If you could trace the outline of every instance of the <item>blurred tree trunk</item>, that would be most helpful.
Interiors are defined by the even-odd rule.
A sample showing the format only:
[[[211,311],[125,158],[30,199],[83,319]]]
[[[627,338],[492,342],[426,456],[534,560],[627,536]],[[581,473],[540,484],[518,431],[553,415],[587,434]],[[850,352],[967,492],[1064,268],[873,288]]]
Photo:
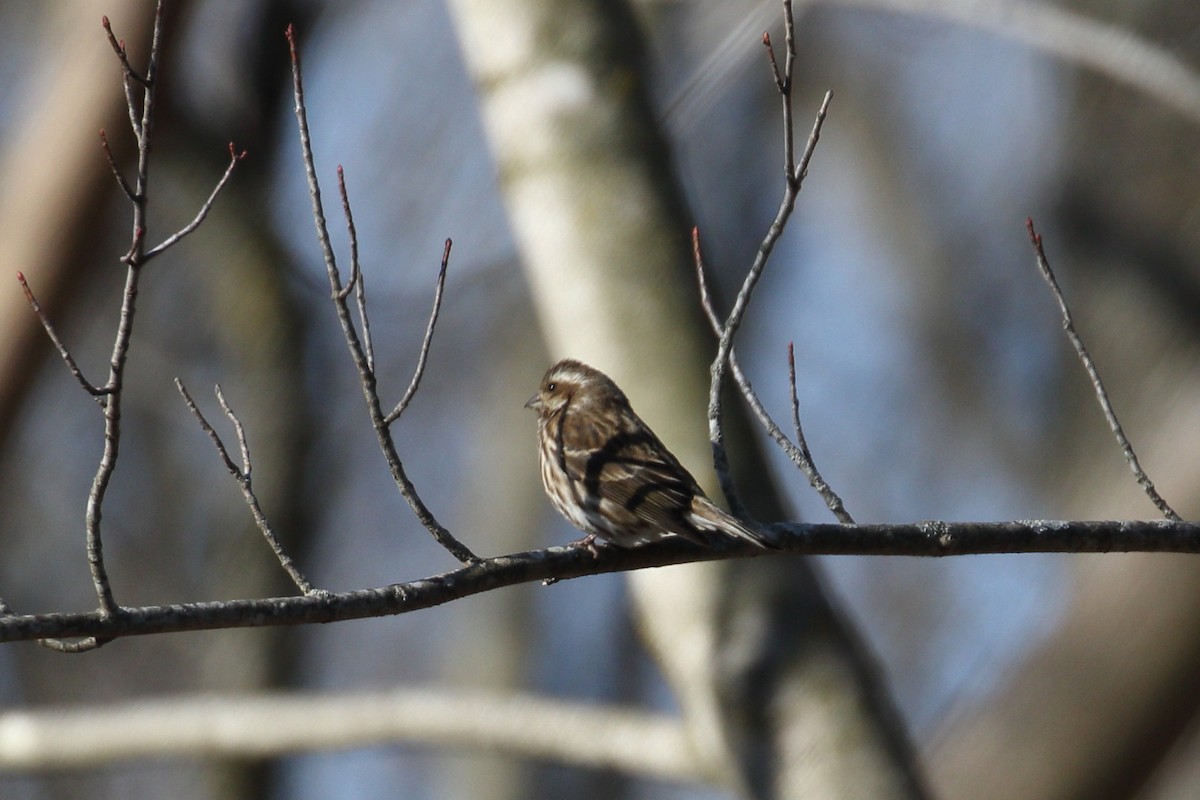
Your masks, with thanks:
[[[606,370],[628,391],[636,407],[688,466],[713,489],[705,421],[708,354],[688,267],[687,219],[675,190],[666,151],[643,93],[638,31],[625,6],[613,3],[457,0],[451,4],[465,57],[482,96],[484,119],[542,327],[554,358],[573,355]],[[701,762],[711,766],[707,779],[751,797],[887,798],[920,796],[900,734],[853,635],[829,606],[808,563],[792,557],[682,566],[630,574],[639,625],[679,698]],[[747,487],[763,516],[779,513],[761,469]]]

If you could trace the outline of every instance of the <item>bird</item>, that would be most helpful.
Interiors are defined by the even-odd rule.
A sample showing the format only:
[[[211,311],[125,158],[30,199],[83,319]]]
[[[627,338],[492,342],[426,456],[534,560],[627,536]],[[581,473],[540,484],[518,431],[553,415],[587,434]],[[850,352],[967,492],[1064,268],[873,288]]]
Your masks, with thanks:
[[[537,413],[537,435],[541,477],[545,491],[557,511],[587,535],[577,543],[597,554],[596,539],[624,549],[674,536],[705,546],[718,546],[740,540],[768,549],[776,546],[744,522],[723,511],[708,498],[693,477],[633,409],[623,391],[604,373],[575,359],[563,359],[546,371],[537,391],[524,405]]]

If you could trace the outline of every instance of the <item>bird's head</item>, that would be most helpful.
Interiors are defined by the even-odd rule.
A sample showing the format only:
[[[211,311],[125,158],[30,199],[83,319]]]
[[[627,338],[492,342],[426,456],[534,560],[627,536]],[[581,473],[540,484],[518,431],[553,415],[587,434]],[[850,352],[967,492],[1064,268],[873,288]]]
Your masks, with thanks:
[[[623,394],[613,381],[603,373],[581,362],[571,359],[565,359],[552,366],[545,374],[539,386],[538,392],[525,403],[525,407],[533,410],[543,417],[551,416],[573,402],[580,405],[619,403],[627,403]]]

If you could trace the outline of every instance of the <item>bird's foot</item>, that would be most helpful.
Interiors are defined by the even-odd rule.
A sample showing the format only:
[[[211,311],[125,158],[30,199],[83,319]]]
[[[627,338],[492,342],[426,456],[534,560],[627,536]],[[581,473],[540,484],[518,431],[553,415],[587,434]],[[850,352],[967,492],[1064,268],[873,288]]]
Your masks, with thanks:
[[[592,554],[593,558],[599,558],[602,546],[599,542],[598,537],[594,534],[589,534],[584,537],[571,543],[573,546],[586,549]]]

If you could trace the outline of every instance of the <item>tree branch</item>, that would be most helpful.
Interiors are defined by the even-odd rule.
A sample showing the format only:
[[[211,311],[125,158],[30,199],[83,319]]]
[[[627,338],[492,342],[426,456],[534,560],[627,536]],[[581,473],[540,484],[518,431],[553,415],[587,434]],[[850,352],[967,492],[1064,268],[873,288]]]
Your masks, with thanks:
[[[176,377],[175,384],[189,410],[213,443],[223,463],[237,483],[260,531],[276,556],[282,567],[303,594],[310,595],[318,592],[307,579],[287,553],[262,509],[252,485],[252,466],[248,444],[242,424],[225,400],[219,385],[215,387],[215,393],[219,404],[234,428],[239,447],[242,462],[240,467],[232,460],[222,439],[205,417],[192,398],[181,380]]]
[[[117,616],[100,613],[17,615],[0,618],[0,642],[23,641],[55,636],[66,637],[97,636],[107,638],[214,629],[323,623],[409,613],[506,586],[552,579],[560,581],[584,576],[685,563],[786,553],[812,555],[896,555],[930,557],[1026,552],[1050,553],[1167,552],[1200,554],[1200,524],[1168,521],[1042,521],[987,523],[928,521],[908,524],[874,525],[775,523],[769,527],[778,550],[767,551],[751,543],[733,542],[721,549],[698,546],[675,537],[635,548],[601,548],[597,554],[571,545],[485,559],[446,573],[390,586],[317,596],[203,602],[121,609]]]
[[[377,379],[355,326],[346,299],[327,227],[311,144],[304,98],[301,64],[294,28],[290,25],[286,31],[291,59],[296,116],[304,166],[308,182],[318,240],[326,266],[332,300],[352,359],[358,371],[371,422],[393,478],[401,494],[422,524],[444,548],[462,563],[470,564],[480,561],[478,557],[439,523],[419,495],[404,468],[389,428],[389,420],[383,413],[377,387]]]
[[[783,0],[786,51],[783,70],[781,75],[769,35],[764,33],[762,39],[782,105],[784,168],[784,193],[777,212],[744,279],[728,317],[720,327],[718,349],[710,370],[710,390],[707,416],[715,470],[728,497],[737,498],[729,467],[721,420],[722,412],[721,394],[726,372],[730,367],[733,340],[744,318],[754,291],[777,241],[781,236],[793,210],[832,99],[832,93],[827,91],[818,111],[799,164],[794,163],[793,115],[791,98],[792,78],[795,56],[794,21],[791,0]]]
[[[665,780],[688,782],[704,780],[704,767],[697,759],[681,722],[667,715],[628,708],[607,708],[556,698],[465,690],[400,689],[368,692],[284,693],[168,698],[122,704],[47,711],[9,711],[0,713],[0,770],[17,771],[79,768],[112,764],[119,759],[178,757],[273,757],[301,752],[400,742],[491,751],[527,758],[557,760],[577,766],[615,770]]]

